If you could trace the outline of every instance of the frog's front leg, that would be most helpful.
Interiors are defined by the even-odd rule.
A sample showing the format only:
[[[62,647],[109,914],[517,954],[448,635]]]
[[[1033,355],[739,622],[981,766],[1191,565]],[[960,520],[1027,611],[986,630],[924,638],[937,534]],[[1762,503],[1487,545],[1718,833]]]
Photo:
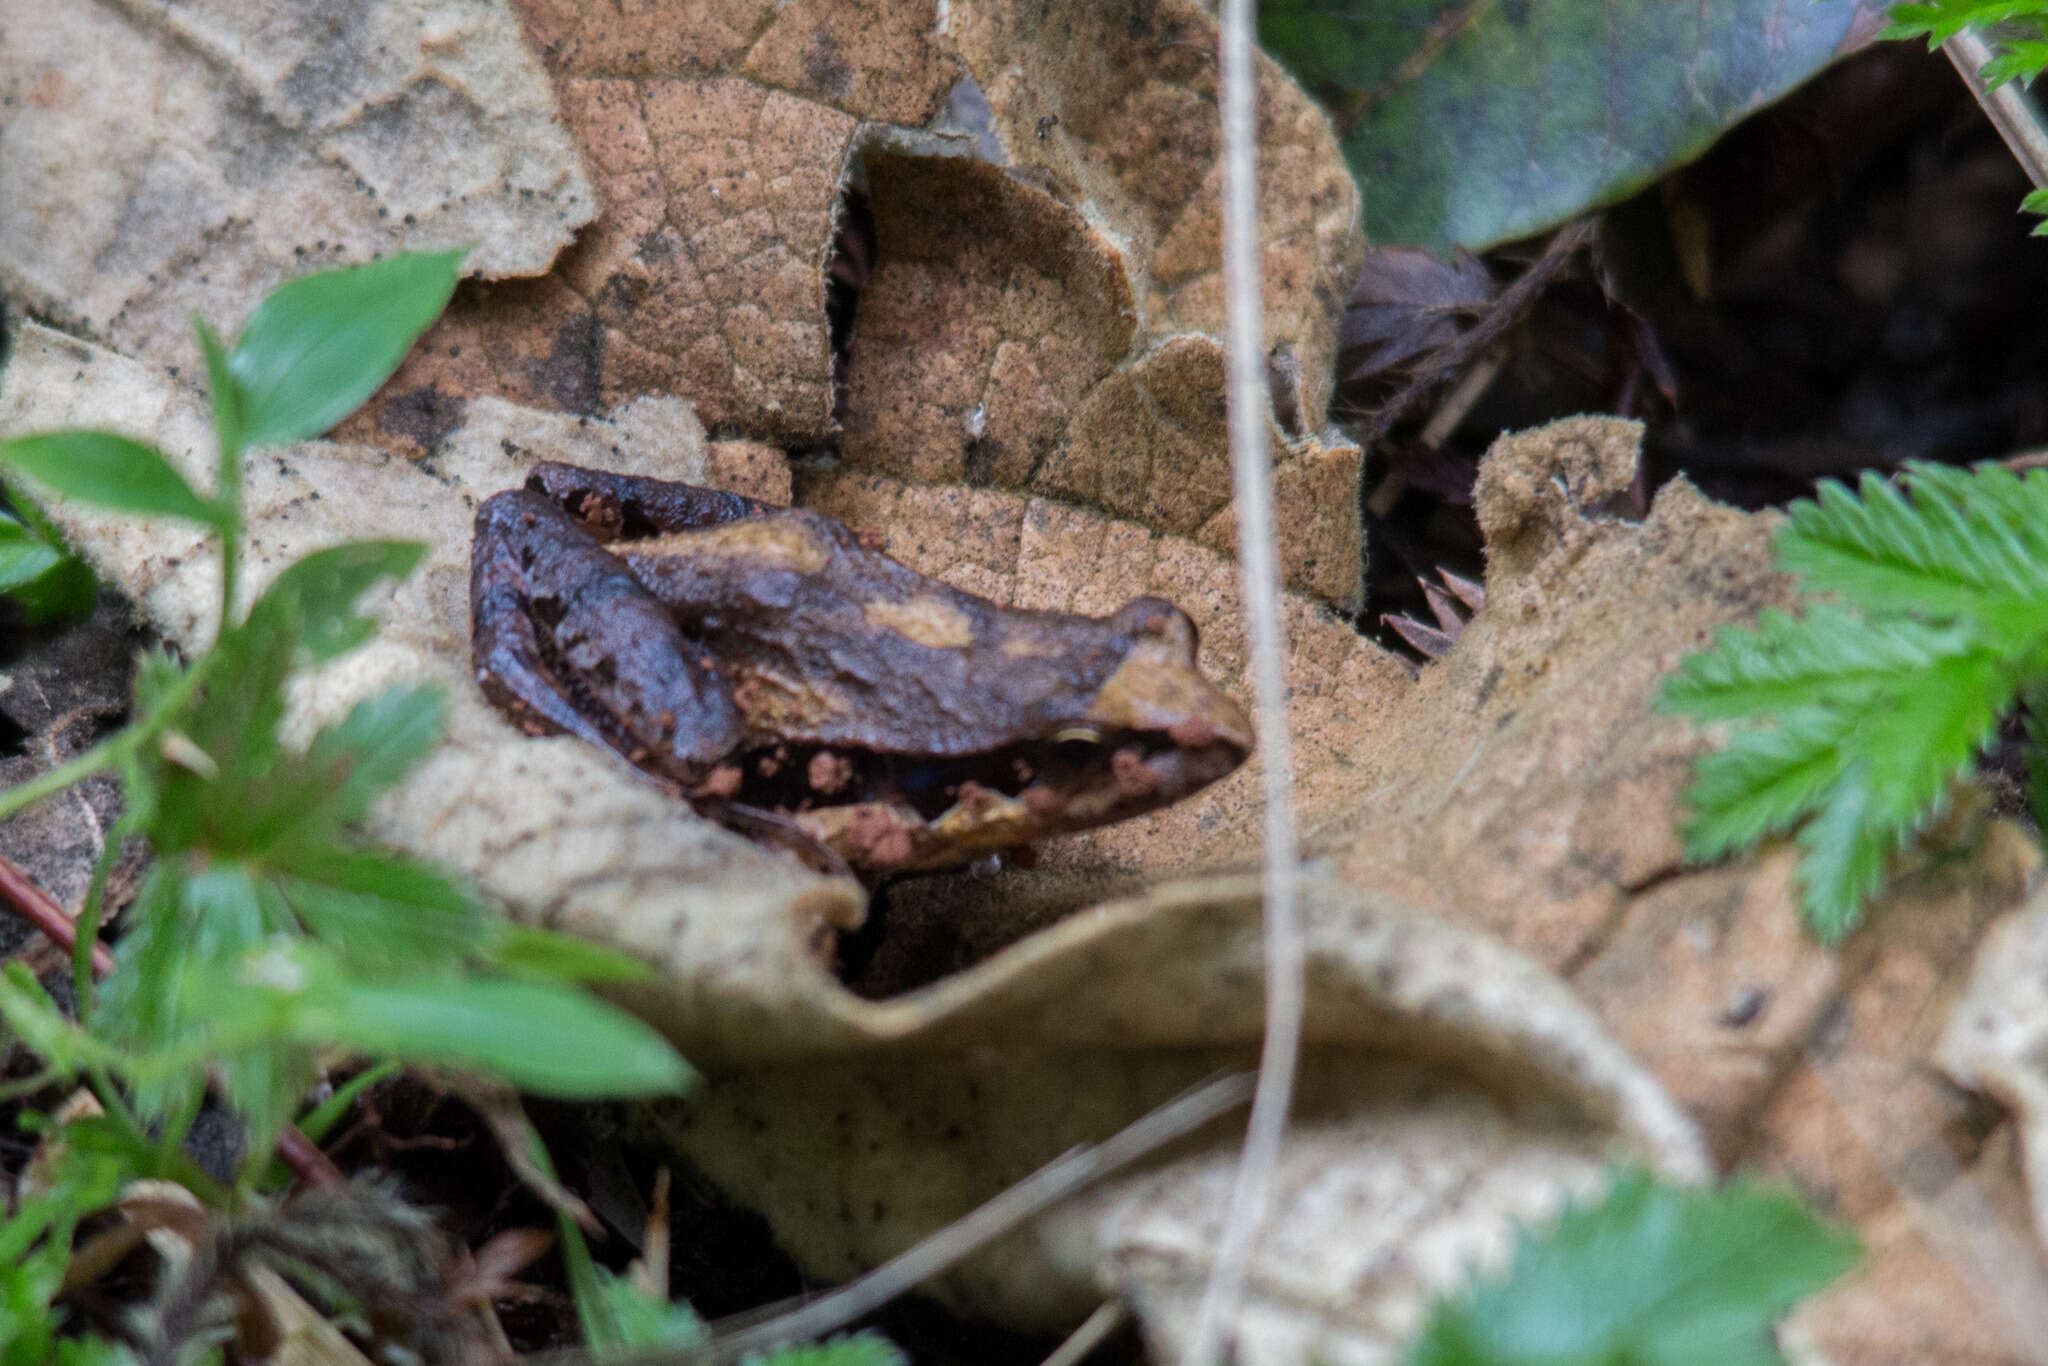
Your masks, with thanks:
[[[611,748],[690,794],[739,741],[740,723],[728,689],[708,651],[683,636],[668,611],[556,496],[529,488],[498,493],[483,504],[477,516],[472,566],[472,648],[479,686],[496,703],[537,733],[562,731]]]
[[[558,462],[542,462],[530,470],[525,487],[554,501],[598,541],[629,540],[713,526],[779,511],[774,507],[727,491],[647,477],[612,473]]]

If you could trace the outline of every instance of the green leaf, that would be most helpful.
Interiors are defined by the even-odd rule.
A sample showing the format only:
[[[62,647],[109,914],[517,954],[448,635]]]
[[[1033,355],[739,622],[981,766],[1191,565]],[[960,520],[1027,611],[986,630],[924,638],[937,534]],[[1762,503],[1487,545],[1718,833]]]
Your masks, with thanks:
[[[86,1068],[107,1061],[107,1050],[98,1046],[96,1040],[63,1014],[24,963],[13,961],[0,970],[0,1019],[14,1039],[49,1066],[72,1078]],[[0,1263],[5,1261],[4,1251],[0,1251]]]
[[[1737,730],[1725,748],[1699,757],[1684,802],[1691,814],[1685,828],[1688,857],[1706,862],[1749,847],[1765,837],[1786,833],[1821,806],[1831,788],[1841,780],[1848,763],[1841,749],[1855,723],[1854,715],[1816,708],[1804,708],[1781,715],[1774,725]]]
[[[484,954],[488,963],[514,974],[587,982],[645,982],[657,975],[650,964],[622,952],[576,936],[501,922],[497,938]]]
[[[1730,125],[1797,86],[1834,58],[1859,16],[1856,5],[1805,0],[1734,0],[1711,6],[1674,5],[1667,0],[1551,0],[1537,4],[1468,4],[1445,0],[1268,0],[1258,8],[1260,42],[1332,111],[1345,156],[1360,185],[1366,237],[1372,242],[1477,249],[1531,234],[1633,193],[1703,151]]]
[[[14,600],[28,624],[87,615],[91,610],[97,586],[89,569],[32,526],[0,512],[0,593]]]
[[[66,1140],[72,1132],[69,1128],[54,1137],[56,1158],[48,1175],[49,1184],[40,1194],[23,1194],[11,1214],[0,1220],[0,1366],[41,1366],[53,1360],[110,1361],[105,1353],[83,1356],[67,1352],[57,1335],[63,1316],[52,1307],[69,1265],[74,1231],[81,1220],[113,1201],[120,1173],[117,1165]]]
[[[1797,833],[1802,913],[1823,939],[1836,940],[1860,920],[1863,901],[1881,885],[1887,861],[1942,805],[2023,687],[2040,685],[2048,674],[2048,471],[2021,477],[1995,465],[1969,470],[1915,464],[1895,481],[1868,475],[1855,493],[1831,482],[1791,510],[1776,545],[1779,562],[1835,601],[1809,605],[1801,617],[1766,611],[1752,628],[1723,629],[1710,650],[1686,659],[1663,687],[1661,707],[1732,725],[1725,748],[1698,759],[1686,798],[1688,853],[1695,859],[1719,857],[1772,835]]]
[[[391,689],[357,704],[343,720],[319,731],[303,755],[280,755],[241,798],[242,818],[233,826],[236,848],[284,868],[297,868],[304,852],[322,853],[334,847],[346,825],[364,818],[375,798],[429,753],[439,736],[444,703],[438,687],[423,685]]]
[[[62,558],[62,553],[34,536],[24,524],[0,512],[0,593],[13,593],[17,588],[43,575]]]
[[[361,404],[391,375],[419,335],[438,317],[451,297],[465,250],[430,254],[401,254],[369,265],[307,276],[291,281],[268,296],[251,317],[226,365],[237,390],[237,408],[245,444],[286,444],[319,435]]]
[[[2013,79],[2030,81],[2048,66],[2048,9],[2040,0],[1936,0],[1932,3],[1894,5],[1891,10],[1891,24],[1878,35],[1892,40],[1925,36],[1932,51],[1966,28],[1976,29],[1995,52],[1979,73],[1991,88]]]
[[[133,1087],[136,1109],[152,1119],[180,1110],[204,1090],[208,1078],[189,1046],[208,1037],[226,1002],[209,985],[209,975],[225,972],[268,936],[285,927],[275,909],[266,906],[265,890],[247,866],[223,860],[189,872],[182,858],[158,861],[128,912],[128,929],[115,947],[117,970],[105,983],[93,1022],[97,1033],[139,1055],[149,1050],[184,1049],[191,1062],[182,1072],[154,1068]]]
[[[595,1333],[585,1324],[585,1336],[592,1346],[682,1349],[697,1346],[706,1339],[704,1321],[686,1304],[673,1303],[642,1291],[631,1279],[593,1265],[595,1294],[601,1302],[605,1325]]]
[[[307,765],[332,783],[324,798],[329,818],[340,824],[362,819],[377,796],[404,777],[439,742],[447,701],[439,688],[429,685],[390,688],[357,704],[342,721],[321,730],[307,749]]]
[[[301,1037],[342,1043],[374,1056],[489,1071],[525,1091],[566,1100],[680,1093],[691,1081],[691,1072],[667,1042],[638,1020],[575,989],[543,981],[443,978],[404,982],[345,982],[326,1010],[306,1013],[295,1023]]]
[[[332,947],[344,962],[360,972],[408,967],[419,973],[454,965],[485,942],[486,922],[483,910],[469,890],[435,867],[393,854],[313,848],[298,853],[272,883],[308,935]]]
[[[742,1366],[907,1366],[908,1358],[888,1340],[876,1334],[863,1333],[819,1344],[779,1348],[767,1353],[750,1353],[743,1359]]]
[[[416,541],[353,541],[308,554],[281,572],[250,610],[251,624],[262,616],[268,629],[288,629],[316,661],[330,659],[360,644],[375,631],[375,622],[354,613],[353,607],[366,591],[385,579],[402,579],[411,573],[425,556],[427,547]]]
[[[195,492],[179,473],[153,448],[109,432],[71,430],[17,438],[0,443],[0,463],[25,473],[60,495],[114,510],[171,516],[216,527],[221,523],[218,508]]]
[[[2040,606],[2048,588],[2048,471],[2031,471],[2024,479],[1997,465],[1971,470],[1916,464],[1907,466],[1899,483],[1867,473],[1855,495],[1835,481],[1823,481],[1813,502],[1801,501],[1788,509],[1788,524],[1775,544],[1781,566],[1802,576],[1809,591],[1837,594],[1850,607],[1891,617],[1911,613],[1932,624],[1967,622],[2015,646],[2040,634]]]
[[[1861,706],[1895,688],[1900,672],[1922,670],[1975,647],[1970,632],[1956,627],[1932,627],[1909,621],[1894,622],[1877,632],[1861,616],[1822,604],[1796,618],[1776,609],[1763,612],[1753,627],[1722,627],[1712,649],[1689,656],[1662,686],[1659,709],[1686,713],[1705,721],[1735,719],[1808,707],[1824,702],[1839,706]]]
[[[1866,774],[1859,771],[1831,791],[1818,816],[1801,829],[1797,840],[1804,854],[1797,869],[1803,919],[1825,943],[1838,942],[1860,919],[1863,900],[1881,887],[1886,861],[1902,841],[1904,832],[1874,813],[1876,793]]]
[[[1823,1287],[1852,1266],[1858,1252],[1853,1235],[1819,1222],[1794,1198],[1742,1180],[1716,1190],[1662,1184],[1643,1171],[1618,1173],[1604,1199],[1572,1206],[1545,1233],[1520,1232],[1509,1271],[1438,1304],[1408,1358],[1410,1366],[1757,1366],[1780,1361],[1769,1334],[1772,1323],[1801,1298]]]

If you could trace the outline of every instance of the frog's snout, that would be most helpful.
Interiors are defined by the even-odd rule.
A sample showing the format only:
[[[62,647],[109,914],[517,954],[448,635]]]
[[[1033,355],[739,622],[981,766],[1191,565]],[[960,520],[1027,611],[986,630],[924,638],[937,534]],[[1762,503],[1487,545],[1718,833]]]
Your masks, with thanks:
[[[1250,719],[1238,702],[1200,672],[1194,661],[1194,628],[1183,612],[1168,606],[1185,626],[1185,633],[1171,626],[1159,633],[1138,633],[1124,660],[1096,694],[1086,719],[1105,731],[1129,730],[1167,734],[1178,748],[1194,750],[1220,746],[1236,755],[1232,768],[1253,748],[1254,740]]]

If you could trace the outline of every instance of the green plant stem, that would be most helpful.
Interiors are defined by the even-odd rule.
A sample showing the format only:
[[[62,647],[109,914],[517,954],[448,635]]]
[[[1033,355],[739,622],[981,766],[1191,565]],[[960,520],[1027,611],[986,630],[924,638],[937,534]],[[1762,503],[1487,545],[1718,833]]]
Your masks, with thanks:
[[[115,764],[157,738],[178,711],[198,689],[211,667],[211,652],[194,661],[182,679],[168,693],[154,713],[63,764],[0,794],[0,820],[7,820],[23,810]]]
[[[216,640],[230,629],[234,621],[235,590],[239,567],[241,470],[240,459],[242,449],[239,443],[225,440],[221,444],[219,471],[215,499],[220,510],[221,568],[220,610]]]
[[[48,1086],[65,1079],[67,1075],[62,1069],[47,1067],[31,1075],[0,1085],[0,1103],[10,1103],[34,1094]]]
[[[77,1018],[81,1025],[89,1025],[96,1002],[96,984],[92,968],[93,949],[99,943],[104,893],[124,842],[140,824],[133,811],[125,810],[108,831],[92,872],[86,896],[77,920],[72,955],[72,978]]]

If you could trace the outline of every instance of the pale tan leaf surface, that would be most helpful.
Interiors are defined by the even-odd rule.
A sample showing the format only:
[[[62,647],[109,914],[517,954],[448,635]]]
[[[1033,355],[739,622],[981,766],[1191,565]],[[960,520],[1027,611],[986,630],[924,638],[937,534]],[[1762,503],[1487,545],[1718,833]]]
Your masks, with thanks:
[[[1704,1171],[1704,1154],[1691,1123],[1592,1023],[1569,992],[1523,957],[1387,900],[1314,879],[1304,889],[1311,991],[1307,1098],[1282,1166],[1283,1238],[1269,1240],[1256,1261],[1244,1325],[1264,1362],[1306,1343],[1336,1360],[1388,1360],[1429,1292],[1456,1283],[1467,1256],[1499,1253],[1510,1216],[1542,1210],[1595,1180],[1603,1157],[1622,1151],[1682,1178]],[[954,978],[873,1008],[876,1025],[902,1033],[900,1045],[830,1064],[765,1067],[719,1078],[689,1102],[642,1117],[658,1140],[676,1144],[721,1185],[768,1216],[780,1242],[824,1276],[843,1276],[891,1255],[1075,1143],[1100,1137],[1218,1067],[1247,1061],[1262,1011],[1256,878],[1179,883],[1091,909]],[[1036,1327],[1071,1325],[1108,1290],[1129,1295],[1160,1344],[1170,1344],[1198,1289],[1226,1198],[1234,1147],[1222,1129],[1166,1167],[1112,1181],[1023,1230],[945,1279],[938,1289],[962,1309]]]
[[[2048,1071],[2043,1068],[2048,1059],[2048,895],[2037,893],[2024,909],[1999,924],[1981,942],[1965,993],[1956,1001],[1940,1043],[1939,1060],[1944,1071],[1959,1084],[1995,1094],[2014,1110],[2020,1127],[2029,1182],[2034,1191],[2033,1219],[2044,1240],[2048,1240]]]
[[[983,485],[1075,501],[1227,553],[1235,542],[1222,420],[1221,306],[1215,199],[1213,21],[1191,0],[1142,5],[1130,24],[1091,4],[921,3],[653,4],[627,14],[574,0],[530,0],[525,18],[603,198],[604,213],[546,280],[468,290],[348,435],[418,454],[430,450],[470,396],[491,393],[531,405],[586,413],[650,392],[688,397],[711,429],[801,447],[837,438],[848,466],[926,483]],[[1363,588],[1358,447],[1323,433],[1338,315],[1360,252],[1356,196],[1324,117],[1276,67],[1263,67],[1264,221],[1284,570],[1296,589],[1353,608]],[[851,332],[834,342],[827,276],[856,291]],[[852,191],[873,211],[872,225],[842,223]],[[832,263],[843,225],[862,259]]]
[[[541,274],[597,208],[577,150],[555,114],[544,72],[522,43],[517,17],[496,0],[364,0],[344,6],[148,0],[11,5],[0,41],[0,285],[36,309],[133,354],[171,365],[196,364],[188,317],[240,318],[281,281],[322,263],[361,262],[398,249],[473,245],[465,269],[486,277]]]

